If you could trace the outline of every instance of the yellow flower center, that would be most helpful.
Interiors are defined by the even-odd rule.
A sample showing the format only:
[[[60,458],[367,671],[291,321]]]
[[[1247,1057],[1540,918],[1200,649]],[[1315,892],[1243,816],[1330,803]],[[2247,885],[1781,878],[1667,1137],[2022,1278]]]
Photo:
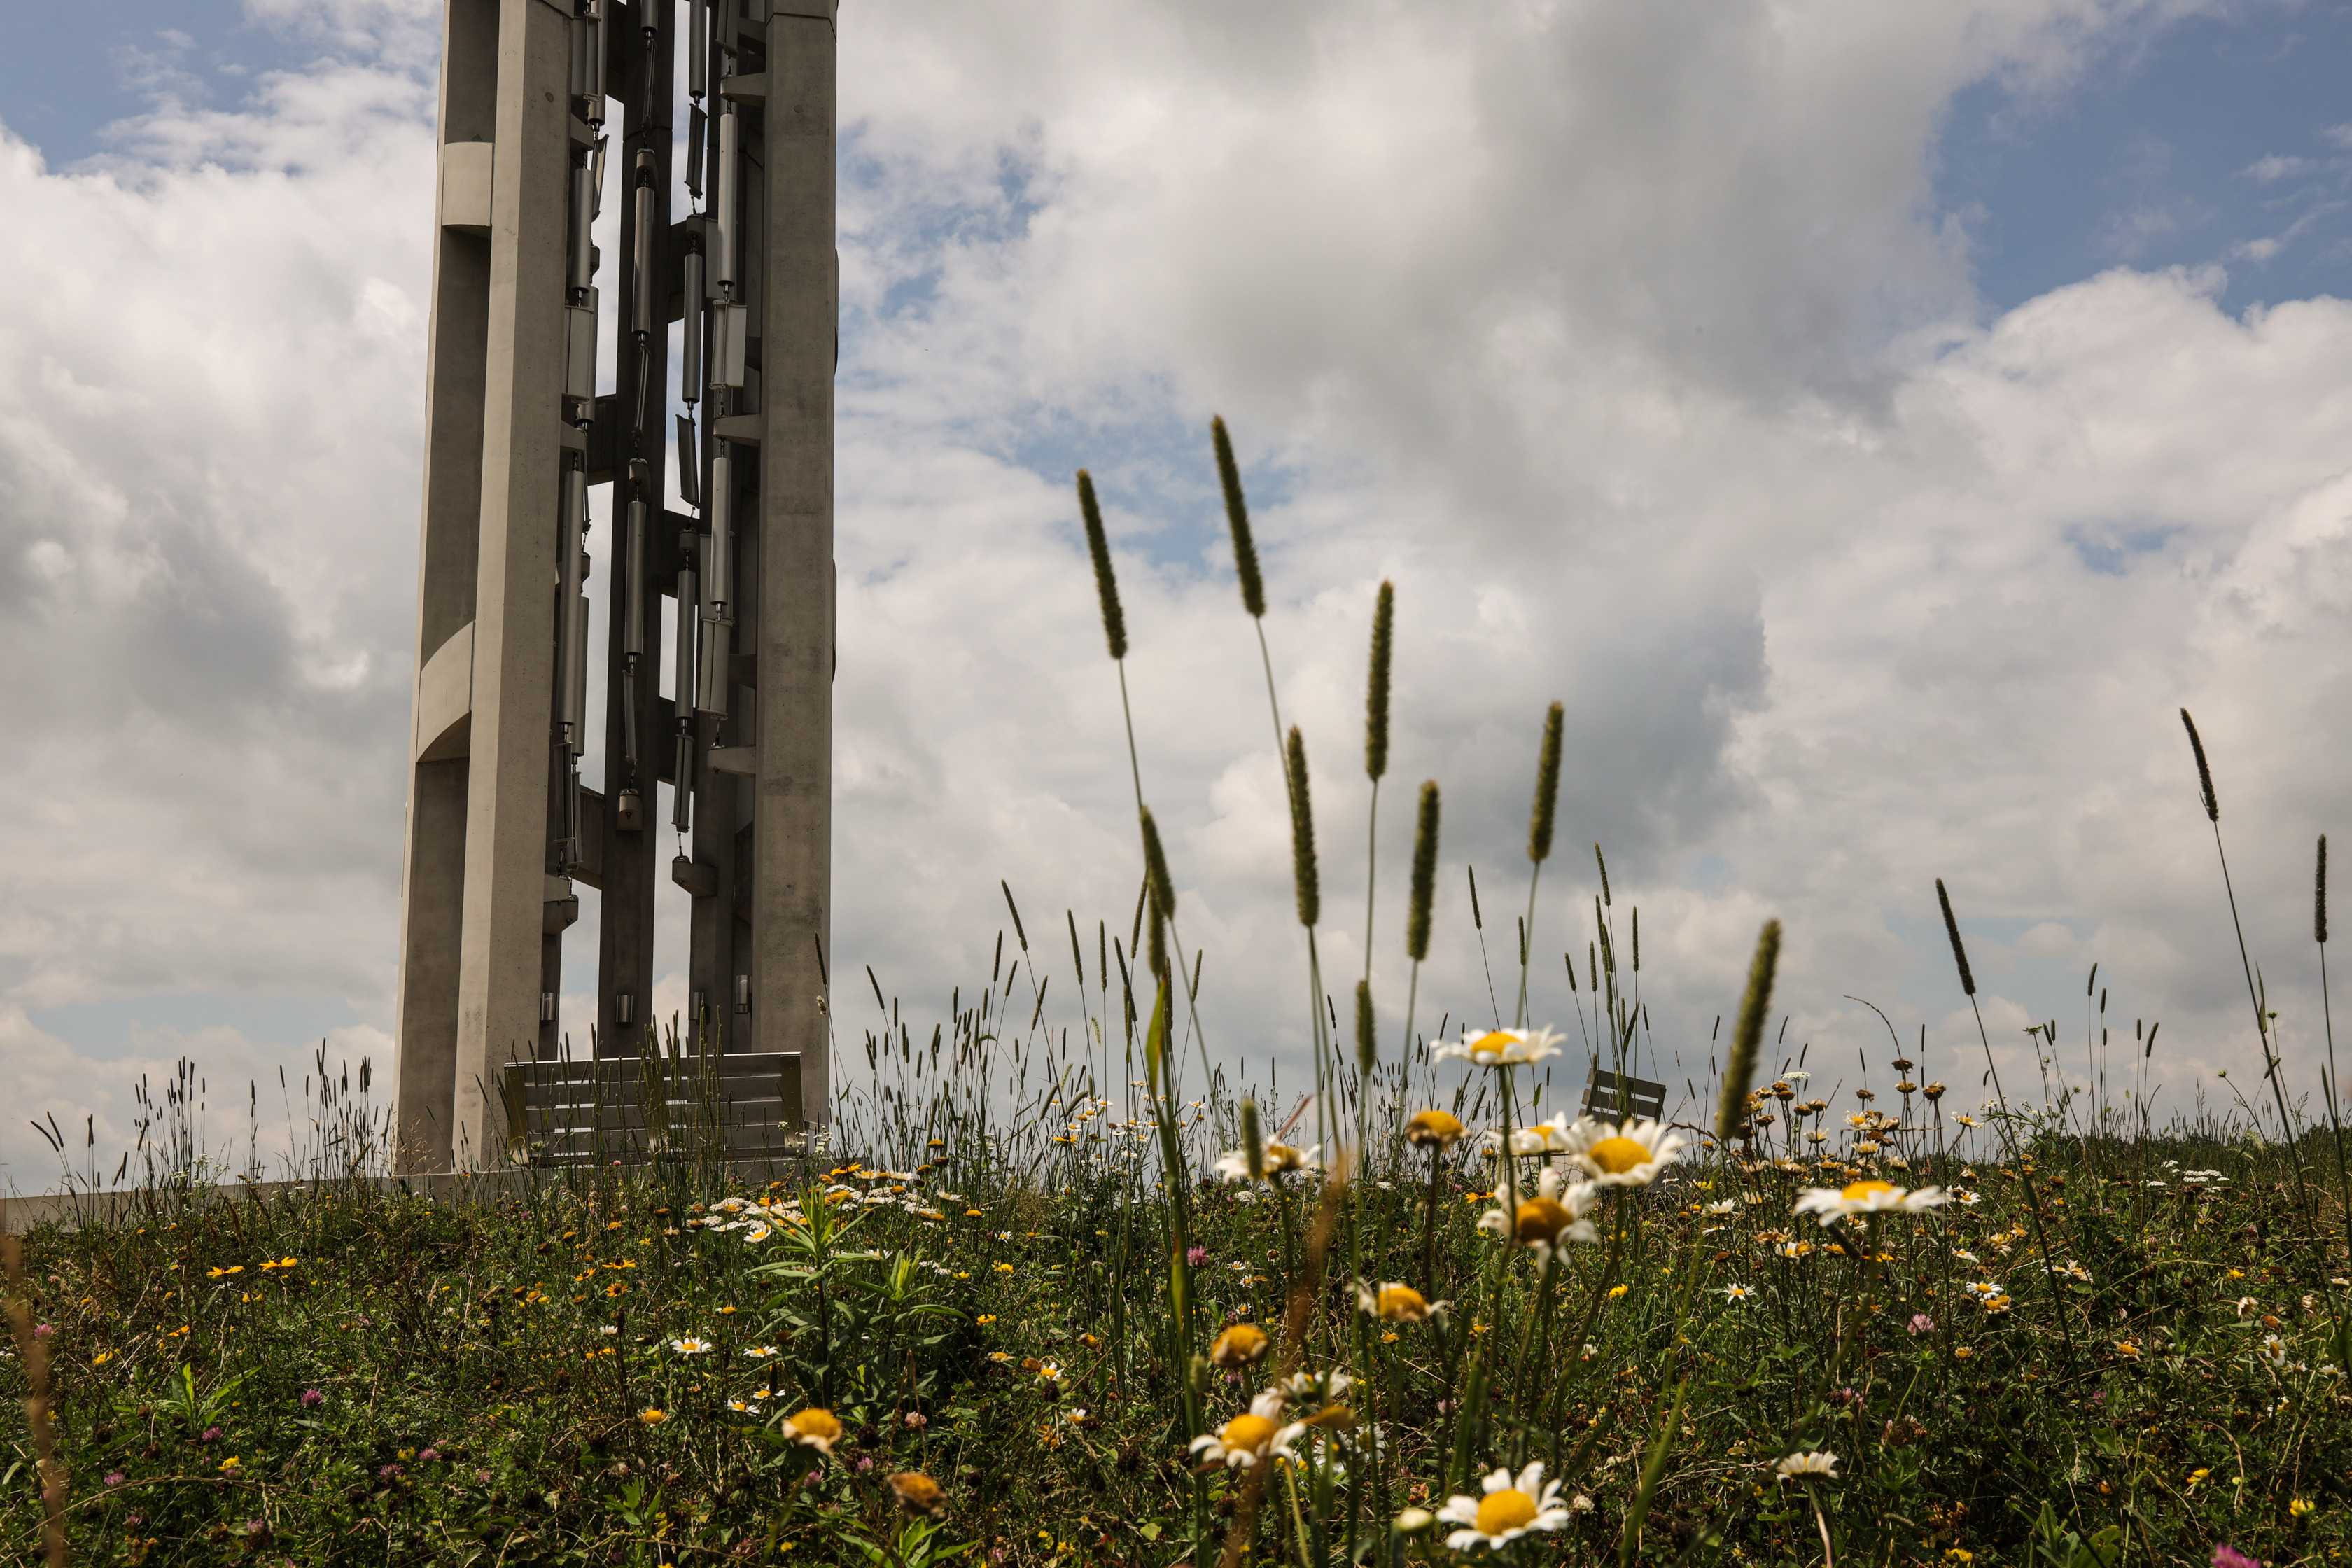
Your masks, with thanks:
[[[1842,1196],[1846,1202],[1858,1203],[1899,1193],[1900,1189],[1889,1182],[1873,1179],[1851,1184],[1843,1190]]]
[[[1538,1197],[1519,1203],[1516,1211],[1515,1228],[1517,1239],[1523,1244],[1553,1243],[1574,1222],[1566,1207],[1554,1199]]]
[[[799,1412],[788,1419],[787,1426],[797,1436],[828,1442],[838,1440],[843,1431],[840,1422],[830,1411],[813,1407]]]
[[[1236,1324],[1223,1331],[1213,1344],[1210,1354],[1211,1361],[1221,1367],[1237,1367],[1255,1362],[1265,1354],[1269,1347],[1268,1338],[1263,1331],[1251,1324]]]
[[[1472,1046],[1473,1056],[1500,1055],[1507,1053],[1517,1042],[1517,1037],[1509,1031],[1496,1030],[1482,1037]]]
[[[1419,1321],[1428,1318],[1429,1307],[1426,1299],[1412,1287],[1402,1284],[1387,1284],[1381,1287],[1377,1298],[1378,1315],[1386,1320]]]
[[[1650,1160],[1650,1151],[1641,1142],[1618,1133],[1600,1141],[1586,1152],[1587,1157],[1602,1171],[1612,1174],[1622,1174]]]
[[[1220,1432],[1220,1442],[1228,1450],[1255,1454],[1263,1451],[1275,1434],[1276,1426],[1272,1421],[1257,1415],[1245,1413],[1232,1419]]]
[[[1538,1517],[1538,1510],[1534,1499],[1516,1488],[1506,1488],[1486,1495],[1478,1506],[1475,1518],[1476,1529],[1483,1533],[1491,1536],[1529,1525]]]
[[[1446,1146],[1458,1139],[1464,1128],[1457,1118],[1444,1110],[1428,1110],[1418,1113],[1407,1123],[1406,1139],[1416,1146]]]

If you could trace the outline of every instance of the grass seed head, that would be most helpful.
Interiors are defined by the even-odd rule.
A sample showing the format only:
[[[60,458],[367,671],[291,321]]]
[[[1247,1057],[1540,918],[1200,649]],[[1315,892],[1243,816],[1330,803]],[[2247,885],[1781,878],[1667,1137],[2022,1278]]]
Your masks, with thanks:
[[[2315,891],[2315,908],[2314,927],[2315,942],[2324,945],[2327,940],[2326,895],[2327,844],[2326,836],[2323,833],[2317,838]]]
[[[1376,782],[1384,776],[1388,765],[1394,594],[1392,584],[1384,580],[1379,588],[1371,637],[1368,685],[1366,766],[1368,777]]]
[[[1728,1142],[1742,1119],[1773,989],[1782,929],[1778,920],[1769,920],[1761,928],[1744,993],[1724,1078],[1717,1123],[1717,1141]]]
[[[1152,813],[1146,807],[1140,811],[1140,823],[1146,858],[1148,883],[1153,901],[1161,919],[1173,919],[1176,907],[1176,898],[1160,837]]]
[[[1976,985],[1949,898],[1943,880],[1939,878],[1936,883],[1937,897],[1958,972],[1964,994],[1972,997],[1975,994]]]
[[[1407,925],[1407,948],[1410,958],[1416,963],[1424,962],[1428,951],[1440,825],[1440,790],[1435,781],[1424,781],[1420,793],[1412,870],[1410,911]]]
[[[1108,648],[1113,660],[1122,660],[1129,647],[1108,543],[1091,478],[1087,471],[1080,468],[1076,475],[1076,486],[1087,542],[1094,570]]]
[[[1531,812],[1528,853],[1531,861],[1539,864],[1549,857],[1552,847],[1561,763],[1561,745],[1564,714],[1561,703],[1553,702],[1547,710],[1539,752],[1535,795]]]
[[[2210,820],[2218,824],[2219,811],[2218,803],[2207,754],[2199,732],[2189,711],[2183,707],[2180,715],[2192,748],[2203,805]]]
[[[1266,611],[1263,583],[1238,468],[1224,422],[1220,416],[1212,419],[1213,442],[1231,531],[1236,566],[1244,608],[1254,617],[1262,618]]]
[[[1301,731],[1294,725],[1288,734],[1286,768],[1293,830],[1294,874],[1297,910],[1301,923],[1311,930],[1319,922],[1319,887],[1307,761]]]

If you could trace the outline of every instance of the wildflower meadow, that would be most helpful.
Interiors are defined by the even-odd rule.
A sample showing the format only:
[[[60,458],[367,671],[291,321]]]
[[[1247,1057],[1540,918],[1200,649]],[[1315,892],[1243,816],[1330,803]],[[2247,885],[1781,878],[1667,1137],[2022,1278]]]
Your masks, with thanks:
[[[2332,1057],[2315,1097],[2292,1083],[2251,954],[2242,1054],[2221,1100],[2155,1098],[2152,1026],[2109,1020],[2095,971],[2079,1034],[2053,1021],[2028,1037],[2033,1082],[2004,1082],[1982,1025],[1958,1041],[1886,1018],[1882,1047],[1832,1063],[1784,1037],[1774,1005],[1781,927],[1767,922],[1714,1038],[1677,1043],[1709,1076],[1650,1086],[1634,1068],[1654,1063],[1636,907],[1617,901],[1594,848],[1591,949],[1568,954],[1568,1013],[1529,1016],[1537,886],[1573,858],[1556,850],[1562,710],[1530,715],[1526,866],[1489,877],[1472,924],[1496,984],[1474,997],[1423,994],[1443,852],[1442,780],[1412,794],[1416,848],[1364,973],[1326,971],[1317,834],[1364,828],[1318,818],[1306,737],[1284,722],[1272,658],[1265,691],[1289,797],[1304,985],[1287,1085],[1244,1076],[1202,1024],[1201,975],[1128,719],[1139,889],[1132,912],[1027,920],[1007,878],[1008,937],[935,1027],[919,1027],[869,974],[833,973],[834,1114],[794,1154],[748,1164],[689,1133],[559,1167],[523,1146],[468,1187],[429,1194],[397,1181],[372,1080],[317,1059],[293,1180],[263,1186],[205,1142],[195,1068],[155,1092],[138,1150],[110,1174],[51,1123],[68,1180],[125,1194],[100,1215],[9,1237],[0,1563],[1005,1564],[1934,1563],[2069,1568],[2342,1562],[2352,1546],[2352,1192]],[[1386,778],[1392,590],[1372,605],[1364,733],[1316,754]],[[1244,609],[1261,636],[1265,600],[1239,471],[1222,424],[1213,432]],[[1114,562],[1091,479],[1077,493],[1121,698],[1129,653]],[[2182,764],[2222,846],[2213,772],[2186,713]],[[1937,885],[1956,1000],[1976,996],[1954,897]],[[692,1027],[646,1043],[656,1057],[692,1058]],[[2322,839],[2310,963],[2327,938]]]

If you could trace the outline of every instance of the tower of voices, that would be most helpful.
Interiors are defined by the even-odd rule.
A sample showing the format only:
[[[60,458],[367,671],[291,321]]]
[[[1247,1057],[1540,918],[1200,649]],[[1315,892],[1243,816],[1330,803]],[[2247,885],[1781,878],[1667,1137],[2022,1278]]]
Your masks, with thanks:
[[[686,898],[690,909],[688,1041],[698,1050],[792,1061],[800,1100],[785,1120],[817,1124],[829,1095],[823,977],[829,961],[831,738],[836,586],[833,546],[834,378],[837,357],[835,0],[446,0],[413,737],[397,1023],[397,1129],[404,1170],[480,1169],[508,1157],[507,1064],[555,1058],[562,943],[584,885],[600,892],[593,1047],[598,1058],[637,1056],[649,1039],[657,899]],[[591,679],[603,694],[601,730],[589,733]],[[601,595],[604,636],[592,647],[591,596]]]

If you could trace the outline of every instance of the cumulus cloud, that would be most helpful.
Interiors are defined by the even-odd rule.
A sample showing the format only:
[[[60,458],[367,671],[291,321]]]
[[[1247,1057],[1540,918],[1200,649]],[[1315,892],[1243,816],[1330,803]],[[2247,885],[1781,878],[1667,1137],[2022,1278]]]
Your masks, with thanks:
[[[1412,786],[1443,781],[1447,864],[1422,1025],[1485,1004],[1462,868],[1475,863],[1496,962],[1511,957],[1536,736],[1547,701],[1568,710],[1560,847],[1538,903],[1537,1005],[1567,1021],[1562,957],[1591,937],[1593,840],[1608,846],[1618,920],[1638,901],[1657,1066],[1696,1077],[1765,915],[1787,920],[1788,1046],[1838,1063],[1888,1046],[1867,994],[1962,1088],[1973,1039],[1934,920],[1932,879],[1953,883],[2006,1075],[2032,1071],[2018,1030],[2072,1005],[2093,958],[2113,973],[2116,1025],[2161,1016],[2167,1075],[2252,1059],[2236,953],[2174,709],[2193,706],[2215,751],[2242,902],[2298,1069],[2310,1063],[2304,858],[2329,800],[2327,725],[2350,665],[2334,643],[2352,569],[2341,433],[2352,306],[2320,299],[2232,317],[2212,270],[2106,272],[1988,319],[1971,289],[1966,226],[1933,205],[1935,139],[1952,95],[1987,79],[2052,96],[2182,9],[2077,0],[1691,13],[1527,2],[1491,7],[1004,5],[859,9],[845,18],[835,971],[869,963],[922,1018],[986,968],[1008,876],[1036,942],[1066,907],[1124,928],[1138,873],[1122,717],[1075,529],[1068,468],[1093,465],[1118,545],[1144,791],[1170,836],[1187,945],[1203,949],[1211,1043],[1228,1060],[1296,1059],[1307,1030],[1275,729],[1219,531],[1204,425],[1213,408],[1234,422],[1266,552],[1281,717],[1307,733],[1325,857],[1327,972],[1362,966],[1361,681],[1373,589],[1399,584],[1397,740],[1381,805],[1376,984],[1392,1033]],[[0,648],[43,679],[0,688],[26,802],[0,832],[0,1042],[41,1110],[120,1112],[126,1068],[36,1020],[62,1003],[211,989],[338,995],[374,1031],[390,1028],[431,194],[429,5],[352,2],[326,13],[251,0],[256,17],[319,29],[322,59],[233,109],[159,108],[74,172],[0,139],[0,279],[51,307],[0,324]],[[255,1075],[289,1045],[206,1038],[186,1038]],[[0,1129],[0,1173],[22,1183],[39,1145]]]

